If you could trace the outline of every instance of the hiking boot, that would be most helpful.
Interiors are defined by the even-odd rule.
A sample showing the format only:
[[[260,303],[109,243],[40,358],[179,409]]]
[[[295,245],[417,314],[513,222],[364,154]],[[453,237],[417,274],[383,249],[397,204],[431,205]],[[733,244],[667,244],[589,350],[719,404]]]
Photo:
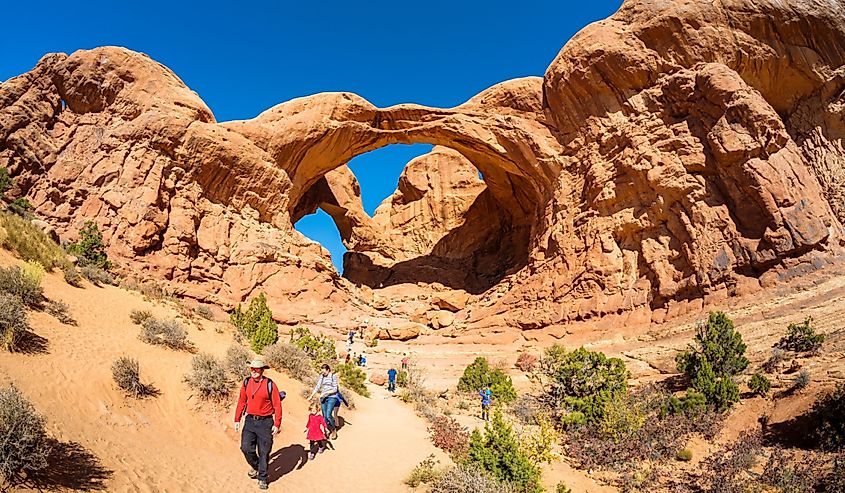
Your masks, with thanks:
[[[258,476],[258,471],[254,469],[251,469],[247,474],[250,479],[256,479]]]
[[[260,480],[258,482],[258,488],[262,490],[267,490],[268,488],[268,484],[266,481]]]
[[[321,447],[318,451],[318,453],[322,454],[324,451],[325,453],[326,447]]]
[[[337,439],[337,432],[336,430],[332,430],[331,433],[330,438],[333,440]]]

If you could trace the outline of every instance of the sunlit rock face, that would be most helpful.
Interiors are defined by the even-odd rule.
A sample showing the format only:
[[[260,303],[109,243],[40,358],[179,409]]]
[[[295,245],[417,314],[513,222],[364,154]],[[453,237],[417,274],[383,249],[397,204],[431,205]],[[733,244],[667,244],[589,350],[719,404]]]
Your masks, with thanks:
[[[841,249],[845,210],[845,5],[832,1],[639,1],[627,1],[614,16],[586,27],[564,47],[543,76],[498,83],[459,107],[444,109],[410,105],[378,108],[352,93],[320,94],[283,103],[250,120],[219,123],[201,99],[167,68],[140,53],[114,47],[45,56],[33,70],[0,84],[0,165],[8,168],[36,211],[71,241],[85,219],[93,219],[103,232],[112,257],[127,271],[166,281],[181,294],[230,306],[260,291],[267,292],[282,321],[332,313],[342,326],[379,313],[370,289],[419,282],[423,289],[460,289],[473,294],[457,318],[468,327],[500,325],[531,329],[614,313],[630,314],[633,320],[649,320],[656,310],[676,314],[784,273],[819,267]],[[408,163],[393,193],[370,218],[361,206],[359,185],[345,164],[357,155],[395,143],[430,143],[435,150]],[[332,216],[348,249],[344,279],[333,270],[326,251],[297,232],[292,223],[320,207]]]

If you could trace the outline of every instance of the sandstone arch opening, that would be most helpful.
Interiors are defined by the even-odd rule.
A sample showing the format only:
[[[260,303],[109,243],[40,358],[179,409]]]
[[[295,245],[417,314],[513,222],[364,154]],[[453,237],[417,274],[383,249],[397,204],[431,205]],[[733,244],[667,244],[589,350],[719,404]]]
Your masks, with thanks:
[[[403,283],[437,283],[474,293],[483,292],[526,264],[531,223],[513,211],[503,208],[486,183],[482,169],[456,150],[441,146],[416,147],[418,156],[406,161],[387,163],[378,159],[354,159],[324,174],[304,194],[293,211],[292,220],[296,224],[304,217],[321,210],[331,217],[347,250],[343,255],[343,276],[356,284],[377,288]],[[375,207],[365,207],[363,197],[370,199],[371,191],[362,195],[362,191],[374,187],[372,181],[385,180],[383,176],[373,178],[374,174],[398,176],[392,181],[394,190]],[[399,146],[386,146],[359,157],[387,154],[394,159],[395,153],[386,152]]]

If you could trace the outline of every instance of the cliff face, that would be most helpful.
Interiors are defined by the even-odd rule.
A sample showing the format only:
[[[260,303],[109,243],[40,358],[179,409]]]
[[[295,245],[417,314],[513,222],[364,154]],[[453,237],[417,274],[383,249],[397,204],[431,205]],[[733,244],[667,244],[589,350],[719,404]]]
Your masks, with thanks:
[[[261,289],[292,322],[303,312],[343,310],[370,316],[369,296],[333,272],[323,250],[294,231],[293,222],[320,206],[333,217],[349,250],[344,264],[351,281],[376,287],[409,282],[438,283],[477,294],[463,320],[470,326],[505,325],[534,328],[612,313],[628,313],[637,322],[676,313],[746,287],[774,281],[787,270],[820,265],[842,246],[845,204],[845,8],[841,2],[740,0],[651,2],[628,0],[614,16],[585,28],[564,47],[542,78],[524,78],[496,85],[454,109],[404,105],[381,109],[349,93],[319,94],[281,104],[248,121],[217,123],[207,106],[168,69],[141,54],[114,47],[45,56],[32,71],[0,84],[0,165],[9,169],[37,211],[70,240],[85,219],[94,218],[104,233],[110,252],[126,269],[165,280],[189,296],[230,305]],[[408,164],[395,192],[371,218],[362,209],[357,181],[344,165],[354,156],[389,144],[420,142],[443,146]]]

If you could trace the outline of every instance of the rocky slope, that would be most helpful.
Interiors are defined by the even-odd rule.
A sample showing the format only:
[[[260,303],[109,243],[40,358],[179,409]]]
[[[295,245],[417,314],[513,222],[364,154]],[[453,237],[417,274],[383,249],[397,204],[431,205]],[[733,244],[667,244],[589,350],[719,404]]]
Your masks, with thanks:
[[[217,123],[206,105],[167,68],[141,54],[114,47],[45,56],[32,71],[0,84],[0,162],[18,178],[19,190],[69,240],[85,219],[94,218],[106,236],[110,253],[128,270],[167,281],[187,296],[229,305],[260,290],[268,293],[280,318],[292,322],[331,312],[341,325],[357,325],[391,304],[339,277],[326,259],[326,252],[297,233],[291,225],[303,215],[323,206],[335,220],[348,247],[347,274],[359,284],[437,283],[476,294],[456,318],[462,327],[515,326],[534,329],[610,314],[623,314],[628,323],[655,321],[822,266],[841,251],[845,216],[845,5],[826,0],[679,0],[665,2],[627,1],[614,16],[585,28],[563,48],[542,78],[525,78],[497,84],[457,108],[441,109],[412,105],[378,108],[349,93],[320,94],[283,103],[251,120]],[[355,156],[389,144],[419,142],[446,147],[408,165],[395,194],[372,219],[363,212],[355,178],[343,165]],[[425,285],[415,299],[425,305],[439,285]],[[485,177],[479,184],[470,164]],[[403,315],[421,310],[412,303]]]

